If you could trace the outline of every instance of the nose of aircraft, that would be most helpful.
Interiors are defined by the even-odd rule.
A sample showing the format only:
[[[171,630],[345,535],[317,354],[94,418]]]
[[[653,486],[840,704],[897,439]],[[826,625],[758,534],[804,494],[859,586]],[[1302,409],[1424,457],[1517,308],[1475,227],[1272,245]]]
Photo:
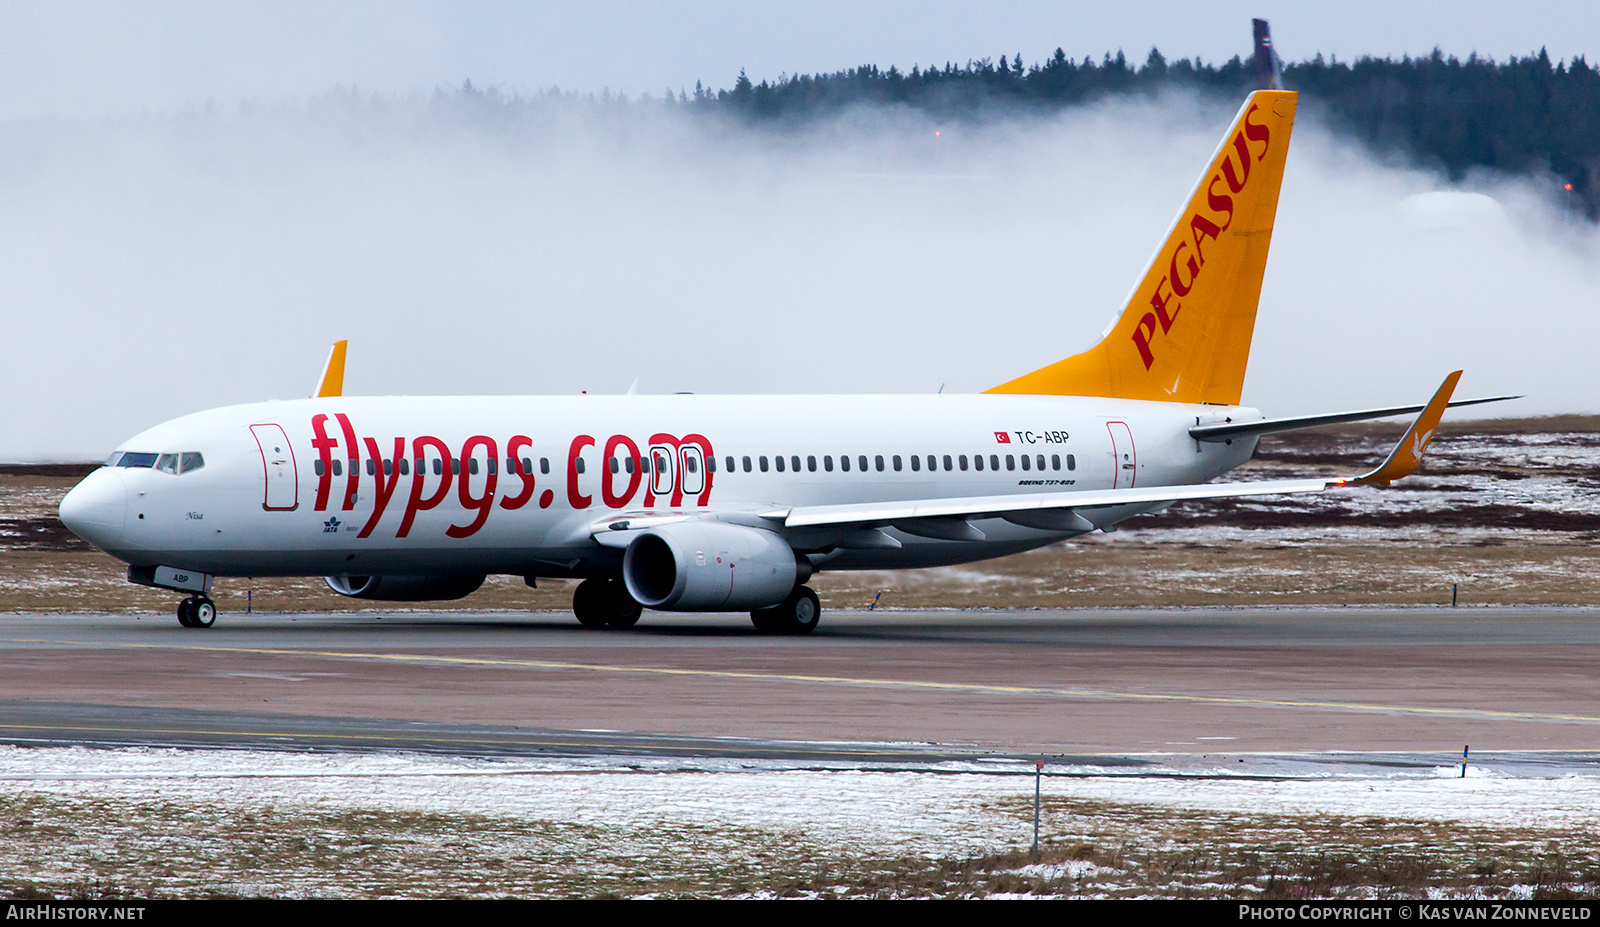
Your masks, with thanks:
[[[124,529],[127,505],[123,474],[112,468],[103,468],[92,473],[66,494],[59,506],[59,517],[69,530],[94,546],[105,549],[117,546]]]

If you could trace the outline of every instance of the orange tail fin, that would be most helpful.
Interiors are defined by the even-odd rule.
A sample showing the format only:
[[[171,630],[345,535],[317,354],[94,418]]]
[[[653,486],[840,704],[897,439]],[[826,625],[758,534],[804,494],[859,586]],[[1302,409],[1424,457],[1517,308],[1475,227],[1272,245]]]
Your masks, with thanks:
[[[1294,91],[1264,90],[1250,94],[1125,308],[1101,342],[1093,348],[1000,385],[987,392],[1097,396],[1149,400],[1235,404],[1239,403],[1297,100]]]

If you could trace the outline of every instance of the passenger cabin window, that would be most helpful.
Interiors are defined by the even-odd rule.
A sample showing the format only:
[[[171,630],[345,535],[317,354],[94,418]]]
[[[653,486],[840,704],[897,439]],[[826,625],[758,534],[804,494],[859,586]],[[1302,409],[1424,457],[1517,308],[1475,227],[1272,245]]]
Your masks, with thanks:
[[[894,455],[892,458],[892,463],[893,469],[897,472],[902,471],[902,459],[900,455]]]
[[[864,455],[858,455],[859,469],[863,472],[867,471],[868,467],[867,457]]]
[[[726,471],[731,473],[736,471],[735,460],[733,456],[730,455],[725,457]]]
[[[967,455],[963,454],[958,456],[959,469],[964,472],[968,470],[968,459]]]
[[[841,455],[840,462],[840,467],[842,472],[849,472],[851,468],[851,462],[848,455]]]
[[[1009,472],[1015,470],[1015,459],[1013,454],[1007,454],[1005,458],[1006,464],[1006,468]]]
[[[806,459],[808,472],[817,472],[817,458],[809,454]]]
[[[748,473],[752,471],[752,459],[748,456],[742,456],[742,468],[744,472]]]
[[[834,462],[831,455],[824,455],[823,462],[824,470],[831,473],[834,469]]]
[[[1051,458],[1052,469],[1059,471],[1061,468],[1061,463],[1060,456],[1053,454]]]
[[[332,462],[332,468],[334,476],[339,476],[343,475],[343,468],[342,461],[336,458]]]
[[[998,455],[990,455],[989,460],[991,471],[998,471],[1000,467],[999,459]]]
[[[1043,454],[1037,454],[1036,459],[1037,469],[1041,471],[1045,470],[1045,458]]]
[[[945,471],[950,471],[954,470],[952,456],[947,454],[943,456],[943,463]]]
[[[1075,470],[1076,466],[1074,454],[1067,454],[1066,459],[1067,469],[1070,471]]]
[[[978,455],[974,455],[973,460],[974,469],[978,471],[984,470],[984,457],[980,454]]]
[[[910,455],[910,464],[912,471],[920,471],[921,469],[920,459],[919,455]]]
[[[409,475],[410,471],[409,460],[405,458],[400,458],[395,462],[401,475]]]
[[[579,456],[575,461],[575,469],[577,473],[582,474],[586,472],[586,460]]]
[[[790,458],[791,468],[793,472],[800,472],[800,459],[798,455],[792,455]]]
[[[885,461],[883,455],[876,455],[874,459],[875,467],[877,471],[881,472],[885,470]]]
[[[1030,469],[1030,459],[1028,455],[1021,455],[1022,470],[1026,471]]]
[[[780,455],[775,458],[776,470],[779,472],[785,472],[785,459]]]
[[[761,455],[759,458],[759,467],[762,472],[768,472],[769,464],[767,456]]]
[[[541,457],[540,460],[540,470],[541,474],[549,475],[550,471],[550,467],[548,458]]]

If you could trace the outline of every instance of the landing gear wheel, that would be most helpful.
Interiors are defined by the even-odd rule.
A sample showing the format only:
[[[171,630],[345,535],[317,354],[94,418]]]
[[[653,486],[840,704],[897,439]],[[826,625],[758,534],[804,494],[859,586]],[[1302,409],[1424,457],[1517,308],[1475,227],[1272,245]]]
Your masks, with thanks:
[[[177,608],[177,617],[182,626],[188,628],[209,628],[215,623],[216,611],[214,602],[205,596],[192,596],[181,601]]]
[[[760,631],[771,633],[806,634],[815,629],[820,619],[820,605],[816,592],[804,586],[796,586],[783,603],[772,608],[755,610],[751,612],[752,622]]]
[[[631,627],[637,623],[642,614],[642,606],[631,597],[624,583],[618,580],[610,580],[606,585],[608,595],[606,601],[607,606],[605,623],[608,627],[620,629]]]
[[[581,582],[574,592],[573,611],[578,621],[585,627],[599,628],[606,626],[606,610],[603,603],[607,597],[604,579],[591,578]]]
[[[751,621],[759,633],[778,633],[781,629],[781,613],[778,607],[759,609],[751,611]]]
[[[194,597],[194,604],[191,608],[191,626],[198,628],[209,628],[214,624],[216,617],[216,609],[213,601],[204,596]]]
[[[615,579],[590,578],[580,583],[574,594],[574,612],[580,623],[587,627],[627,628],[636,624],[642,613],[642,606],[629,595],[623,582]]]

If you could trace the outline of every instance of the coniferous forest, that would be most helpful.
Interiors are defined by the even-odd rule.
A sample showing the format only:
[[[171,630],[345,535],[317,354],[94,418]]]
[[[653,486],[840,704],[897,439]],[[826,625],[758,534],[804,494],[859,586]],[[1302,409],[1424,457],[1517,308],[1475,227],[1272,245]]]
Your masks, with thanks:
[[[1301,93],[1303,111],[1316,113],[1337,129],[1351,133],[1382,154],[1401,153],[1459,180],[1475,168],[1547,177],[1556,195],[1592,219],[1600,218],[1600,69],[1581,58],[1556,63],[1545,53],[1498,62],[1473,55],[1464,60],[1437,51],[1425,58],[1334,60],[1315,59],[1284,65],[1283,86]],[[1185,88],[1238,98],[1255,87],[1251,63],[1236,57],[1220,66],[1182,59],[1170,63],[1153,48],[1142,66],[1130,64],[1122,53],[1074,61],[1058,49],[1047,62],[1025,65],[1020,54],[908,71],[868,65],[827,74],[792,76],[753,84],[742,72],[732,89],[679,94],[681,104],[759,121],[801,121],[858,104],[904,105],[947,118],[980,118],[1001,108],[1057,109],[1121,94],[1155,94],[1166,89]]]

